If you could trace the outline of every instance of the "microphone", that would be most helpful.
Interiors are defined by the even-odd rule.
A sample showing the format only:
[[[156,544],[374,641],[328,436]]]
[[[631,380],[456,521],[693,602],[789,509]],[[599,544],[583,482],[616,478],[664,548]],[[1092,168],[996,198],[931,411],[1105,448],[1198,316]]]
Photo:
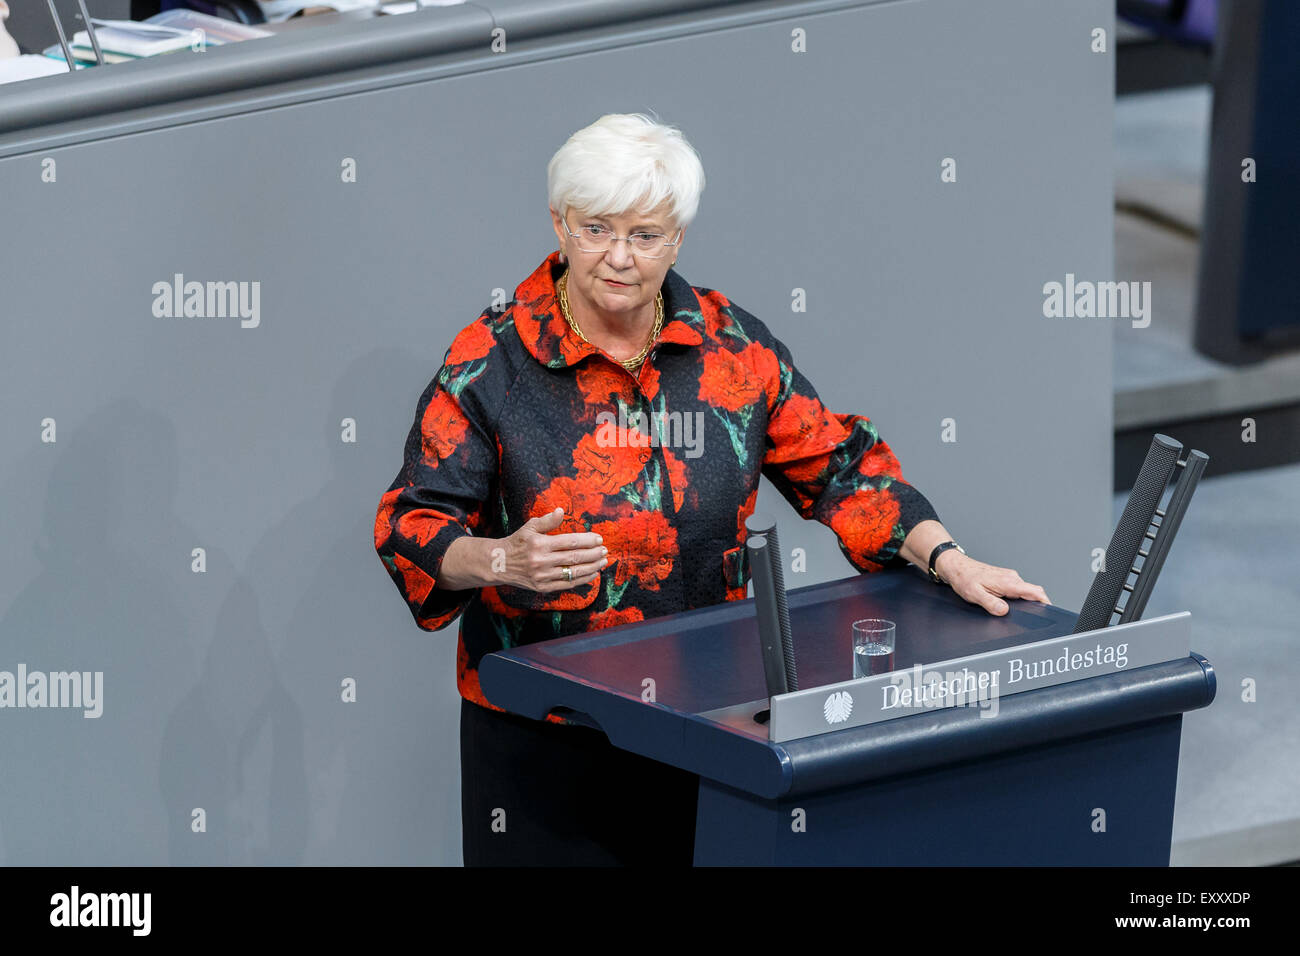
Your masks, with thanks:
[[[760,535],[768,540],[772,573],[780,630],[780,637],[785,669],[788,680],[789,690],[799,690],[793,643],[792,631],[789,618],[787,594],[783,576],[783,552],[780,546],[776,522],[765,515],[752,514],[746,521],[746,529],[753,535]]]
[[[746,541],[746,553],[750,566],[754,589],[761,650],[763,655],[765,678],[769,697],[799,689],[786,592],[783,579],[782,558],[774,520],[756,513],[746,520],[745,528],[750,534]],[[765,710],[754,718],[762,723],[769,713]]]

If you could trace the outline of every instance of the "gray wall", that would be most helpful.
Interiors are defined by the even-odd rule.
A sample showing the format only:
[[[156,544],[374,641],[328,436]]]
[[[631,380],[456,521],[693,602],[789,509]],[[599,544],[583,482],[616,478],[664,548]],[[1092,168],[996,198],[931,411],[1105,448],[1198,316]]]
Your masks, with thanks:
[[[434,634],[418,630],[374,553],[370,534],[377,498],[396,474],[417,398],[453,337],[502,287],[509,292],[555,246],[545,202],[545,162],[571,132],[606,112],[652,109],[684,131],[702,155],[709,182],[677,267],[691,283],[721,290],[769,324],[833,410],[868,414],[968,552],[1043,585],[1057,604],[1077,611],[1090,581],[1090,550],[1109,541],[1111,460],[1110,331],[1104,320],[1045,320],[1042,283],[1111,273],[1111,58],[1088,52],[1088,30],[1112,20],[1106,1],[839,3],[749,24],[649,42],[615,31],[574,56],[551,56],[540,41],[428,78],[406,69],[358,87],[300,84],[294,105],[254,110],[229,97],[220,117],[184,123],[160,110],[147,132],[114,131],[112,116],[43,142],[43,130],[0,142],[0,296],[3,373],[0,377],[0,669],[104,671],[103,717],[67,710],[0,710],[0,862],[12,864],[295,863],[460,863],[455,626]],[[189,279],[261,281],[261,327],[244,330],[235,319],[154,319],[151,286],[180,272]],[[801,521],[766,482],[759,503],[779,514],[785,544],[809,549],[808,573],[786,577],[793,588],[853,574],[828,528]],[[958,182],[940,183],[939,161],[957,158]],[[359,182],[340,183],[342,158],[358,160]],[[807,30],[808,53],[789,52],[794,26]],[[340,703],[340,681],[356,678],[358,702]],[[807,289],[808,313],[791,313],[792,288]],[[192,808],[206,808],[207,833],[191,833]],[[343,417],[357,420],[357,442],[339,440]],[[957,442],[939,440],[944,417],[957,419]],[[191,572],[194,547],[206,548],[207,572]],[[44,418],[57,420],[57,442],[40,441]],[[57,182],[39,179],[45,157],[57,160]]]

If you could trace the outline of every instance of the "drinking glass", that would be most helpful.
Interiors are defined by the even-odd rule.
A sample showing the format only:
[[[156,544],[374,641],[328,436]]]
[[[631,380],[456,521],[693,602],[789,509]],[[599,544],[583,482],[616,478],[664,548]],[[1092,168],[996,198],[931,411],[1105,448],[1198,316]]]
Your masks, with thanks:
[[[894,622],[881,619],[864,619],[852,622],[854,663],[853,676],[857,678],[891,672],[894,668],[896,627]]]

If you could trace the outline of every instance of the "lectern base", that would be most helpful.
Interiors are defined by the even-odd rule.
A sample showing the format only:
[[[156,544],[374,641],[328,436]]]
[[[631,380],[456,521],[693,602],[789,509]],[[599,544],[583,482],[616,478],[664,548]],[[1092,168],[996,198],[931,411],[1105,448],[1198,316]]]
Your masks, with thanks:
[[[1173,716],[927,770],[779,800],[768,800],[701,777],[695,844],[695,865],[1089,865],[1168,866],[1182,717]]]

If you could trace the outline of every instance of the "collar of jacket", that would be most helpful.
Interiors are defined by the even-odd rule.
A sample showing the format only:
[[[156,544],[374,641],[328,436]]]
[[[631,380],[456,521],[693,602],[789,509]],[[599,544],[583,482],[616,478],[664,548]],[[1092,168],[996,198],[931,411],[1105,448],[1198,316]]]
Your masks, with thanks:
[[[556,249],[515,290],[514,325],[526,348],[542,364],[554,369],[575,364],[587,356],[598,352],[597,348],[573,335],[558,305],[554,284],[565,268]],[[655,344],[670,343],[695,346],[703,343],[704,319],[699,299],[690,285],[674,269],[669,269],[662,287],[665,303],[665,323]]]

